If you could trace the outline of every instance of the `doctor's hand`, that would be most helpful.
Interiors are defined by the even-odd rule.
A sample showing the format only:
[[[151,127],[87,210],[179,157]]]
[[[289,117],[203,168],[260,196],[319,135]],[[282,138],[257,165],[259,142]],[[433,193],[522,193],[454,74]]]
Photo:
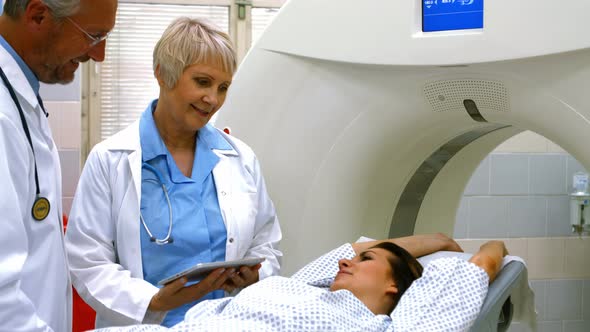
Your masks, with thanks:
[[[258,281],[259,279],[259,270],[261,267],[260,263],[253,266],[242,266],[232,274],[230,276],[227,281],[223,284],[222,289],[229,293],[233,292],[236,288],[243,288],[248,286]]]
[[[185,287],[185,285],[188,281],[186,277],[182,277],[167,284],[158,291],[152,298],[147,310],[156,311],[167,311],[178,307],[182,305],[199,299],[212,291],[220,289],[228,279],[232,273],[234,273],[233,269],[227,269],[220,268],[213,271],[206,277],[198,283]]]

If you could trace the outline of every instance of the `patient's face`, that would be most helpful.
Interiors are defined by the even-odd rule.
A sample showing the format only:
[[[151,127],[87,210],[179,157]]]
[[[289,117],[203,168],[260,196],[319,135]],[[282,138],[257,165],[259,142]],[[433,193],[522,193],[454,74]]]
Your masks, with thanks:
[[[358,298],[362,300],[368,297],[380,298],[385,294],[393,289],[397,292],[392,273],[392,268],[388,259],[393,257],[392,253],[384,249],[378,248],[372,248],[358,255],[351,260],[343,259],[339,261],[339,270],[333,283],[330,288],[333,291],[345,289],[350,291]]]

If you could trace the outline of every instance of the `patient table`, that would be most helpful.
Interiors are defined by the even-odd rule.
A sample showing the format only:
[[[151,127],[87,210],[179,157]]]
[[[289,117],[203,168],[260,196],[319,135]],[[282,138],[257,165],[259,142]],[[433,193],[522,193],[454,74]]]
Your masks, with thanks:
[[[495,281],[490,286],[487,295],[480,312],[475,322],[470,331],[477,332],[506,332],[513,318],[524,320],[523,323],[535,324],[534,314],[533,295],[528,284],[527,270],[525,265],[518,259],[514,259],[514,256],[510,256],[505,261],[502,269],[497,276]],[[431,261],[438,258],[453,256],[468,260],[472,254],[442,251],[419,258],[420,263],[425,266]]]

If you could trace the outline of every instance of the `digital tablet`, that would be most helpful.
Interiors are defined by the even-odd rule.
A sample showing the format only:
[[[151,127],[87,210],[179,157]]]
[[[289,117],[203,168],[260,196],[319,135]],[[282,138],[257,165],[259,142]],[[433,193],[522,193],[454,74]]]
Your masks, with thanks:
[[[200,263],[190,268],[166,278],[158,282],[159,285],[164,285],[181,277],[186,276],[189,282],[199,280],[205,277],[209,273],[214,270],[218,268],[235,268],[243,266],[253,266],[264,261],[266,258],[247,258],[243,259],[230,261],[219,262],[205,263]]]

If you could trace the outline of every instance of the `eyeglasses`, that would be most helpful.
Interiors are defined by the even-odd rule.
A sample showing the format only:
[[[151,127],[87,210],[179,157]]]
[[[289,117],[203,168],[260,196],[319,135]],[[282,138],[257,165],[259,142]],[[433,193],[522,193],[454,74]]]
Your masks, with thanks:
[[[93,47],[105,40],[109,37],[109,33],[104,34],[106,35],[98,36],[94,36],[89,33],[81,27],[74,21],[68,17],[65,17],[68,21],[72,23],[75,27],[86,35],[91,42],[90,43],[90,47]]]

